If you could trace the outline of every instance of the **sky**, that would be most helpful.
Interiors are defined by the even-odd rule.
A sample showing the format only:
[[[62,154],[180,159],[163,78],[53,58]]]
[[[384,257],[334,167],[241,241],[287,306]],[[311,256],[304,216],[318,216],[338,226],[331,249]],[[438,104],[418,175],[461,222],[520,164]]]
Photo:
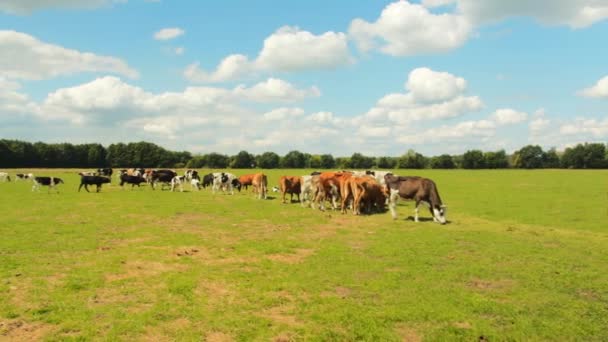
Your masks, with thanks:
[[[472,149],[512,152],[530,143],[560,150],[582,142],[608,142],[608,0],[521,0],[317,1],[297,1],[100,0],[0,0],[0,138],[47,142],[102,143],[149,141],[170,149],[199,153],[218,152],[232,155],[243,149],[253,153],[271,151],[282,154],[295,149],[312,154],[398,156],[411,149],[426,155],[459,154]]]

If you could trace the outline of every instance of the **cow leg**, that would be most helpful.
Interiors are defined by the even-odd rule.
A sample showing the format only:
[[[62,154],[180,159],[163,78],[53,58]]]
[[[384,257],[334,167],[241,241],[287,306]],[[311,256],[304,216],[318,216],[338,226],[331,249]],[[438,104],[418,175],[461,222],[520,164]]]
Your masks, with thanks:
[[[415,222],[419,222],[419,207],[420,201],[417,200],[415,204],[415,216],[414,218]]]
[[[84,187],[87,192],[91,192],[88,190],[88,185],[86,184],[84,184]]]
[[[101,184],[98,184],[96,190],[96,192],[100,192],[101,188]]]
[[[78,191],[79,193],[84,184],[82,183],[79,185]]]
[[[399,194],[397,190],[390,189],[389,202],[389,208],[391,212],[393,219],[397,219],[396,206],[399,198]]]

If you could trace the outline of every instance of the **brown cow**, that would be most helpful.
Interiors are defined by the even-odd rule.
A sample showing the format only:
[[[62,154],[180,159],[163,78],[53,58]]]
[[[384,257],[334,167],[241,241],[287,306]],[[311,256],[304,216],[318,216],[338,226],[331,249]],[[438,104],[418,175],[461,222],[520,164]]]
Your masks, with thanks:
[[[252,182],[253,192],[259,194],[256,196],[260,199],[266,199],[267,191],[267,176],[262,173],[259,173],[254,175]]]
[[[354,197],[353,213],[356,215],[361,215],[361,204],[365,206],[367,213],[371,213],[372,205],[376,206],[378,211],[383,211],[387,196],[385,187],[381,186],[373,177],[366,176],[364,177],[353,177],[350,183]]]
[[[248,174],[246,175],[240,176],[238,179],[241,185],[242,188],[243,186],[246,190],[248,187],[248,186],[252,186],[252,182],[255,175],[256,174]]]
[[[403,177],[395,176],[391,174],[385,175],[386,186],[390,192],[389,205],[393,219],[398,218],[395,209],[397,201],[400,197],[406,199],[413,199],[415,202],[415,215],[414,220],[418,223],[418,207],[421,201],[427,203],[434,221],[443,224],[447,222],[445,217],[446,209],[441,200],[435,183],[429,179],[415,176],[407,177]]]
[[[313,200],[311,204],[315,203],[319,204],[319,210],[325,210],[324,201],[331,199],[332,207],[335,211],[337,208],[337,201],[341,193],[341,185],[344,183],[343,178],[350,177],[351,173],[337,172],[322,172],[321,174],[313,176]]]
[[[296,194],[298,198],[298,202],[300,202],[301,184],[301,176],[281,176],[279,180],[279,188],[282,195],[282,203],[286,203],[286,194],[289,193],[290,195],[290,204],[293,200],[293,195]]]

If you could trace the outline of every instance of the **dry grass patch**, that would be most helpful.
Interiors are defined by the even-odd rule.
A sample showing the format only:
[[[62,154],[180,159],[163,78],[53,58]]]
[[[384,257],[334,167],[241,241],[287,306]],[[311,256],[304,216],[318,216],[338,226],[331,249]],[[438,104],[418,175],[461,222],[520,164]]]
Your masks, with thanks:
[[[169,264],[159,262],[145,261],[134,261],[132,262],[126,262],[124,266],[125,272],[117,274],[109,274],[105,276],[106,281],[111,282],[127,279],[136,278],[143,278],[156,276],[171,271],[185,271],[188,267],[185,265],[173,263]]]
[[[0,321],[0,340],[13,341],[36,341],[43,340],[45,336],[46,336],[53,332],[58,327],[46,323],[36,322],[34,323],[21,320],[7,320],[3,321]]]
[[[300,327],[303,325],[297,318],[293,313],[295,308],[291,303],[286,305],[281,305],[269,308],[263,311],[259,314],[261,317],[266,318],[272,321],[277,324],[282,325],[286,325],[290,327]]]
[[[403,324],[398,324],[395,328],[395,330],[397,334],[402,342],[420,342],[423,340],[423,336],[415,329],[411,327],[407,326]]]
[[[206,335],[205,340],[207,342],[231,342],[235,340],[232,336],[222,332],[217,332],[213,331],[215,332],[211,332]]]
[[[295,264],[303,262],[306,258],[314,254],[315,250],[311,249],[295,249],[295,253],[285,254],[276,254],[268,255],[267,258],[271,260],[289,264]]]

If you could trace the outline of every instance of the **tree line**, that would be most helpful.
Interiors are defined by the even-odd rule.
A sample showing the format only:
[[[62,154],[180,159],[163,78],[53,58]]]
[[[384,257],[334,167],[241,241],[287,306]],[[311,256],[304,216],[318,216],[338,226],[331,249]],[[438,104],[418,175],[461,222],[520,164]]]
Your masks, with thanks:
[[[0,139],[0,168],[38,167],[53,168],[96,168],[100,167],[187,168],[258,168],[266,169],[281,168],[346,169],[368,169],[372,168],[391,169],[397,168],[410,169],[423,169],[427,168],[440,169],[487,169],[520,168],[530,169],[545,168],[563,168],[586,169],[608,168],[608,150],[606,144],[596,143],[586,143],[577,145],[559,152],[554,149],[544,151],[539,145],[527,145],[510,155],[503,150],[491,152],[484,152],[480,150],[470,150],[461,155],[444,154],[437,156],[427,157],[411,149],[401,156],[397,157],[384,156],[376,157],[355,153],[349,157],[335,157],[330,154],[315,155],[292,150],[282,157],[272,151],[256,155],[243,151],[231,156],[219,153],[195,154],[185,151],[178,152],[167,150],[150,142],[123,143],[111,144],[107,148],[98,143],[84,144],[73,144],[69,143],[49,144],[41,142],[32,143],[23,141]]]

